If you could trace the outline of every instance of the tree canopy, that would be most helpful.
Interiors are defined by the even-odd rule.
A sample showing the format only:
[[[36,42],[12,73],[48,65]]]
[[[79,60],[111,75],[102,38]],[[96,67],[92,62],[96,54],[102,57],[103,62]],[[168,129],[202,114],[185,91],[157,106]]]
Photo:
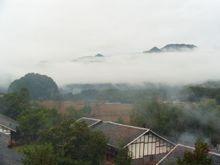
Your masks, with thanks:
[[[32,99],[58,99],[59,97],[59,92],[58,87],[54,80],[51,78],[45,75],[41,75],[36,73],[30,73],[11,83],[8,89],[8,92],[11,93],[19,92],[21,90],[19,89],[26,88],[29,92],[31,100]]]
[[[212,160],[211,159],[208,155],[209,149],[207,143],[206,143],[202,140],[200,139],[199,138],[195,144],[195,150],[192,152],[185,152],[183,159],[179,159],[177,164],[180,165],[210,165],[212,164]]]
[[[104,135],[100,132],[94,131],[89,128],[85,123],[77,122],[73,120],[69,120],[62,122],[60,125],[53,127],[47,131],[45,133],[42,137],[42,142],[50,142],[54,147],[55,151],[57,154],[59,158],[58,162],[61,164],[78,164],[83,163],[87,165],[101,165],[103,162],[104,157],[107,145],[107,140]]]

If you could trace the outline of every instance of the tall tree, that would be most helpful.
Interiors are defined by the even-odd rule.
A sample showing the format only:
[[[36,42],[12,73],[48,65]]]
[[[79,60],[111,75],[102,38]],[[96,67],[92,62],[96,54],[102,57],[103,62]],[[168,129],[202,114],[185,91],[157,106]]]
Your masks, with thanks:
[[[44,136],[42,137],[42,141],[47,142],[47,141],[52,143],[56,151],[59,156],[59,162],[63,162],[60,164],[78,164],[79,162],[90,165],[101,165],[103,162],[104,157],[107,145],[107,141],[104,135],[100,132],[90,130],[90,129],[85,123],[77,122],[73,121],[75,120],[67,120],[69,121],[64,121],[62,124],[52,128],[49,131],[45,132]]]
[[[14,119],[18,119],[16,118],[24,111],[29,108],[30,104],[29,103],[29,93],[27,89],[26,88],[22,88],[16,93],[5,94],[0,100],[0,105],[1,113]]]
[[[132,161],[130,154],[129,156],[129,152],[127,148],[122,148],[121,146],[118,150],[117,155],[115,161],[115,165],[123,165],[121,164],[126,165],[131,165],[131,159]]]
[[[55,154],[52,145],[48,144],[43,144],[41,145],[30,145],[25,147],[21,149],[22,154],[23,152],[24,157],[22,161],[23,164],[26,165],[57,165],[56,155]]]
[[[212,165],[212,161],[210,157],[208,155],[209,150],[208,146],[209,145],[202,140],[200,139],[199,138],[195,144],[195,150],[192,152],[185,152],[183,159],[179,159],[177,163],[179,164],[177,165]]]

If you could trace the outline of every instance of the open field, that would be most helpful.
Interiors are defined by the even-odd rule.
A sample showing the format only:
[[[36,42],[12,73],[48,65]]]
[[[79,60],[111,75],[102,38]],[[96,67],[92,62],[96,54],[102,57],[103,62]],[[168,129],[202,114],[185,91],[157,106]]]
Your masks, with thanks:
[[[40,105],[47,108],[54,108],[59,110],[59,112],[64,113],[68,107],[73,107],[77,110],[81,110],[84,106],[89,105],[92,109],[90,116],[91,117],[100,119],[104,120],[113,121],[118,121],[119,118],[123,120],[123,122],[128,124],[130,121],[130,114],[133,108],[133,105],[129,104],[113,103],[99,103],[101,102],[93,103],[86,103],[82,101],[75,102],[73,101],[55,101],[47,100],[49,101],[44,101],[40,102]]]

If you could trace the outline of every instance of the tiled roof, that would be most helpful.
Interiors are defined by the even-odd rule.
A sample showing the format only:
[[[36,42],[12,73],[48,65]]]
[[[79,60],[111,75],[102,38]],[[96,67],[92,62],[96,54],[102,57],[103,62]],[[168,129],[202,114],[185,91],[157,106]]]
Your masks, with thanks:
[[[9,129],[13,131],[16,131],[16,127],[18,126],[18,123],[14,120],[4,115],[0,114],[0,125],[1,125],[8,128]]]
[[[149,129],[142,128],[138,127],[129,126],[107,121],[102,121],[104,122],[100,122],[92,127],[94,129],[103,132],[105,136],[106,136],[108,140],[108,144],[115,147],[123,147],[125,146],[139,137],[145,133],[149,131]]]
[[[6,135],[2,133],[0,133],[0,164],[3,165],[21,165],[22,163],[21,164],[22,155],[16,152],[15,150],[11,149],[8,148],[8,144],[10,137],[9,135]]]
[[[185,152],[187,151],[191,152],[195,149],[193,147],[187,146],[181,144],[177,144],[168,154],[157,163],[157,165],[167,165],[167,164],[176,162],[178,158],[183,158]],[[212,158],[213,164],[214,165],[220,165],[220,154],[212,152],[209,152],[209,156]]]
[[[100,121],[101,123],[101,120],[92,118],[83,117],[79,119],[76,121],[84,122],[90,127],[99,123]]]

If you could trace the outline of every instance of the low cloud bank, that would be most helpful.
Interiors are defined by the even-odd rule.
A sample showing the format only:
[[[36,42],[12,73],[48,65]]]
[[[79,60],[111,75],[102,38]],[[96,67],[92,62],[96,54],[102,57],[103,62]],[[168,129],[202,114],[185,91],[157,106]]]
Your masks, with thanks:
[[[148,54],[138,53],[126,55],[122,55],[118,54],[114,55],[107,55],[96,60],[96,59],[79,60],[75,61],[74,58],[63,59],[62,61],[51,60],[49,61],[40,59],[26,61],[26,60],[18,61],[15,63],[1,63],[0,85],[4,85],[17,78],[29,72],[36,72],[49,75],[60,85],[72,83],[104,83],[108,82],[115,83],[137,83],[148,82],[157,83],[180,84],[195,83],[210,80],[220,80],[220,74],[219,55],[218,51],[197,51],[192,51],[194,52],[178,53]]]

